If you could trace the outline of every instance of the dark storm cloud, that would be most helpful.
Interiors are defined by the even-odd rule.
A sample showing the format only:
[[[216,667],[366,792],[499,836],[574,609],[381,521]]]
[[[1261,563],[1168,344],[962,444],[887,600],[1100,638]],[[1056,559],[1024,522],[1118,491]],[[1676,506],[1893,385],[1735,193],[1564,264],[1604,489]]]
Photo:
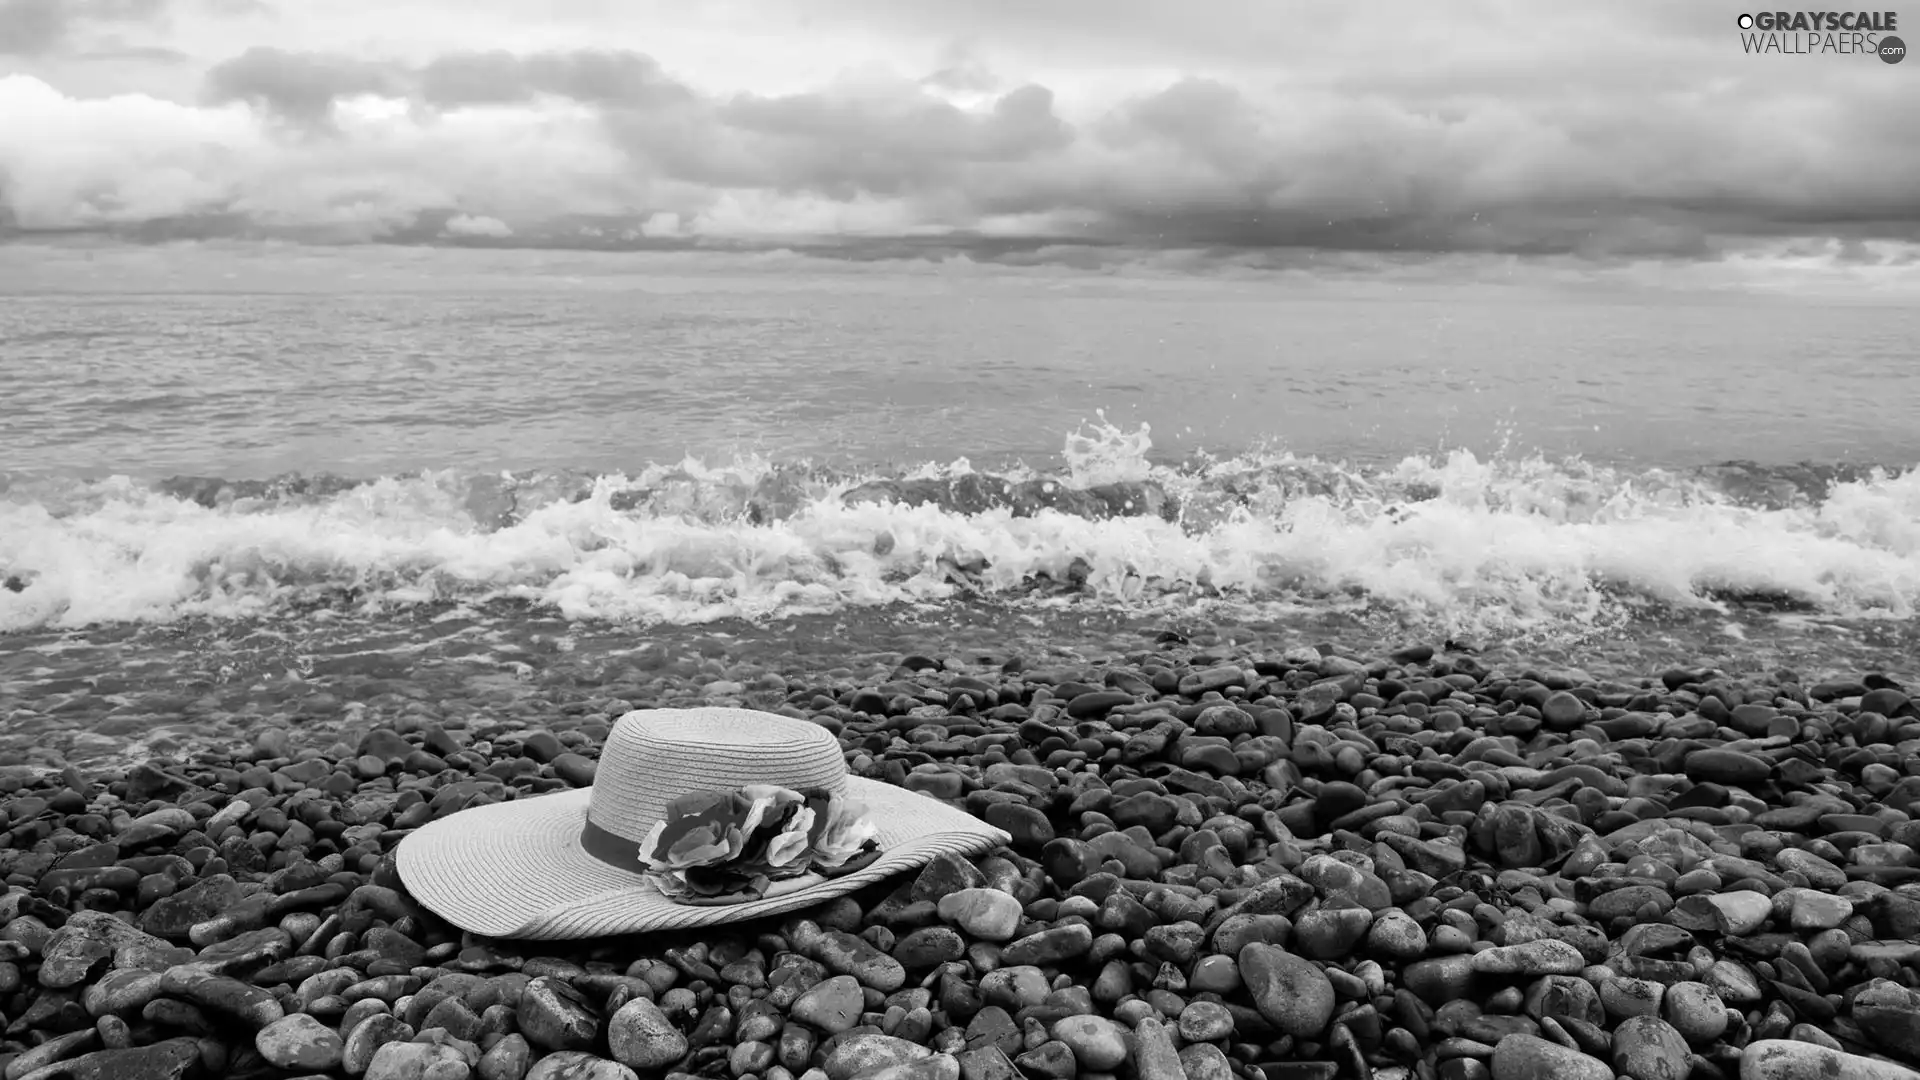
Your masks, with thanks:
[[[257,46],[208,70],[203,95],[210,103],[247,102],[308,129],[325,128],[338,101],[361,95],[405,97],[434,110],[525,104],[547,95],[610,108],[647,108],[690,102],[696,97],[687,87],[667,76],[651,57],[628,51],[585,50],[518,55],[502,51],[452,53],[441,56],[416,69],[396,63]]]
[[[205,80],[205,99],[212,103],[245,102],[266,110],[284,120],[306,127],[326,127],[335,104],[341,98],[370,94],[390,95],[404,92],[404,84],[393,65],[322,53],[289,52],[275,48],[255,47],[210,69]]]
[[[1920,237],[1920,109],[1912,108],[1909,73],[1863,56],[1745,56],[1728,9],[1640,0],[1576,8],[1491,0],[1385,9],[1222,0],[1202,18],[1160,0],[980,0],[963,6],[924,0],[820,0],[805,9],[809,24],[857,26],[909,39],[1017,42],[1027,58],[1069,69],[1128,63],[1218,72],[1143,91],[1071,133],[1070,144],[999,161],[971,154],[963,176],[918,169],[898,156],[935,157],[917,146],[876,141],[896,154],[886,178],[933,176],[985,214],[1057,214],[1103,236],[1132,243],[1700,255],[1731,239],[1813,233],[1842,237]],[[811,163],[852,141],[844,129],[813,133],[816,154],[787,152],[795,176],[821,175]]]
[[[502,51],[458,53],[438,57],[416,73],[419,99],[437,108],[518,103],[546,94],[594,104],[627,107],[641,107],[688,102],[695,96],[682,84],[669,77],[651,57],[629,51],[588,51],[518,55]]]
[[[71,45],[76,32],[94,25],[145,21],[155,18],[165,6],[167,0],[0,0],[0,56],[32,57],[57,52]]]
[[[1126,168],[1065,169],[1010,190],[995,209],[1076,209],[1094,218],[1102,234],[1131,243],[1325,247],[1360,250],[1709,255],[1721,239],[1806,233],[1910,239],[1920,235],[1920,111],[1900,105],[1906,89],[1887,79],[1843,97],[1658,95],[1623,103],[1555,99],[1547,91],[1535,108],[1514,100],[1414,101],[1302,93],[1289,101],[1257,100],[1235,87],[1213,80],[1187,80],[1117,109],[1084,133],[1079,146]]]
[[[1076,126],[1059,116],[1051,89],[1027,84],[966,110],[933,92],[959,81],[986,87],[992,77],[962,54],[930,79],[773,96],[699,94],[640,52],[453,53],[414,69],[374,61],[255,48],[213,69],[206,84],[211,101],[250,101],[309,129],[324,126],[337,100],[360,94],[402,95],[431,110],[523,104],[552,96],[594,106],[638,176],[697,188],[809,195],[839,203],[895,199],[915,206],[927,225],[965,229],[992,215],[1046,219],[1082,238],[1151,246],[1707,256],[1730,238],[1796,235],[1915,238],[1920,215],[1920,111],[1903,106],[1905,85],[1880,71],[1822,72],[1846,93],[1811,94],[1785,82],[1755,82],[1757,68],[1725,67],[1712,89],[1660,65],[1635,82],[1602,65],[1572,88],[1533,83],[1524,67],[1451,74],[1435,61],[1383,74],[1371,91],[1346,78],[1256,92],[1225,78],[1187,78],[1135,96]],[[1223,47],[1212,30],[1168,31],[1190,48]]]
[[[1724,11],[1636,0],[1576,9],[1498,0],[1369,8],[1222,0],[1202,19],[1162,0],[975,0],[814,0],[762,10],[756,20],[829,50],[841,29],[924,46],[920,77],[851,79],[801,93],[735,93],[725,79],[697,84],[645,53],[610,49],[448,52],[422,64],[255,47],[209,70],[203,92],[210,103],[246,102],[301,133],[331,132],[339,138],[266,142],[268,156],[299,145],[303,184],[274,187],[276,213],[297,216],[307,198],[327,220],[392,192],[510,228],[513,240],[562,235],[526,215],[629,215],[593,233],[624,236],[658,212],[668,237],[824,232],[1009,238],[1171,249],[1281,249],[1708,257],[1749,242],[1804,239],[1849,261],[1874,258],[1868,239],[1920,240],[1920,109],[1912,108],[1911,63],[1891,68],[1870,57],[1747,57]],[[40,0],[0,0],[38,47],[69,36],[68,8]],[[372,94],[411,105],[346,124],[340,102]],[[71,0],[92,11],[151,9],[161,0]],[[425,163],[384,140],[400,129],[439,156]],[[228,185],[243,203],[271,181],[243,178]],[[495,130],[521,140],[491,150]]]
[[[714,132],[723,133],[727,150],[681,158],[684,179],[816,194],[842,201],[864,196],[911,197],[964,187],[967,170],[1028,161],[1069,148],[1073,130],[1053,113],[1053,93],[1041,86],[1025,86],[998,97],[986,111],[966,111],[938,98],[905,88],[892,94],[812,93],[774,97],[738,96],[717,105],[708,118]],[[648,156],[655,123],[645,116],[614,120],[625,146],[636,156]]]
[[[105,49],[78,54],[73,59],[95,63],[112,64],[124,62],[176,66],[189,64],[193,58],[180,50],[157,46],[131,46],[123,48]]]
[[[446,54],[416,69],[354,58],[256,47],[211,69],[204,97],[212,103],[247,101],[310,130],[326,128],[338,101],[361,94],[404,96],[432,110],[523,104],[545,97],[563,98],[601,109],[610,134],[643,171],[664,179],[710,185],[812,193],[834,199],[913,196],[948,186],[966,166],[1022,162],[1071,148],[1073,130],[1055,115],[1053,93],[1043,86],[1024,86],[1000,95],[986,111],[966,111],[909,83],[858,91],[716,97],[701,95],[669,75],[651,57],[627,51],[577,51],[516,55],[501,51]]]

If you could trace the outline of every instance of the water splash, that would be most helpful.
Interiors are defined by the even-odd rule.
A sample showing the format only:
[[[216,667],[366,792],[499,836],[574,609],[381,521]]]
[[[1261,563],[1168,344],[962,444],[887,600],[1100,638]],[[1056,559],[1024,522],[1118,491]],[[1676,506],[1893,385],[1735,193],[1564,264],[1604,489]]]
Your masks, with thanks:
[[[1149,430],[1123,431],[1104,418],[1065,439],[1060,473],[1021,468],[989,477],[962,460],[853,474],[757,457],[651,465],[630,474],[430,472],[360,481],[332,477],[15,485],[0,490],[0,631],[209,616],[230,617],[512,597],[569,617],[680,624],[815,613],[893,603],[938,604],[962,597],[1182,611],[1197,602],[1234,603],[1271,613],[1302,605],[1353,605],[1474,635],[1585,631],[1659,611],[1718,610],[1740,599],[1826,615],[1907,620],[1920,602],[1920,473],[1822,467],[1636,471],[1535,457],[1415,456],[1371,470],[1277,451],[1154,464]]]
[[[1150,425],[1142,422],[1136,431],[1129,433],[1108,421],[1104,410],[1096,410],[1096,421],[1087,435],[1078,432],[1067,434],[1062,455],[1067,465],[1066,478],[1073,486],[1085,488],[1103,484],[1146,481],[1152,477],[1153,469],[1147,457],[1153,446]]]

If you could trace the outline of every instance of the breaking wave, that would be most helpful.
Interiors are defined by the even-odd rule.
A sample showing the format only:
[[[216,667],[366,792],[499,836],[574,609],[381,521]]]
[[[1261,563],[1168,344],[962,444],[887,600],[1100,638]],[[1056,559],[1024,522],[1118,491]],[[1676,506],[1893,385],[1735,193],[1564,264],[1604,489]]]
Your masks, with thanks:
[[[1760,603],[1849,617],[1909,618],[1920,601],[1920,473],[1903,469],[1731,464],[1687,471],[1629,470],[1541,458],[1411,457],[1386,467],[1363,467],[1275,453],[1155,464],[1148,430],[1125,432],[1104,424],[1066,439],[1063,469],[978,471],[965,460],[853,472],[761,459],[652,465],[627,474],[430,472],[365,479],[332,477],[0,482],[0,632],[198,617],[254,616],[509,598],[532,603],[569,618],[679,623],[823,613],[861,606],[974,598],[1171,608],[1206,601],[1360,604],[1467,628],[1620,618],[1622,612]]]

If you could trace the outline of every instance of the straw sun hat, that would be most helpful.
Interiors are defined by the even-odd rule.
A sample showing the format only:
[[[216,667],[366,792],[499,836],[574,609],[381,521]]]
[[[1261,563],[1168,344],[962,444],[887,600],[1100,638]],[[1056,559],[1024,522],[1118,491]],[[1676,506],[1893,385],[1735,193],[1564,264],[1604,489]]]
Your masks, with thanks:
[[[399,874],[413,897],[457,927],[488,937],[553,940],[696,928],[810,907],[927,863],[940,854],[973,855],[1010,840],[1008,834],[940,801],[885,783],[848,776],[840,743],[824,727],[805,721],[742,708],[639,710],[621,716],[606,741],[592,788],[472,808],[428,824],[404,839],[396,853]]]

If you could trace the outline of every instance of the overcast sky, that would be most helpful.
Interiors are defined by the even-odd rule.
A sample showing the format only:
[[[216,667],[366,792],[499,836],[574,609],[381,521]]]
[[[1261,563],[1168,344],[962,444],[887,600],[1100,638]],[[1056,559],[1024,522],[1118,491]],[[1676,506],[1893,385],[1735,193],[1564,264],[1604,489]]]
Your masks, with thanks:
[[[1698,257],[1771,245],[1858,261],[1910,258],[1896,242],[1920,242],[1920,60],[1890,66],[1869,55],[1744,55],[1733,3],[1376,0],[1367,4],[1138,0],[0,0],[0,224],[33,230],[198,220],[201,230],[280,230],[323,238],[468,236],[561,244],[710,238],[772,243],[944,235],[1172,248],[1247,247]],[[1920,8],[1902,32],[1920,42]]]

